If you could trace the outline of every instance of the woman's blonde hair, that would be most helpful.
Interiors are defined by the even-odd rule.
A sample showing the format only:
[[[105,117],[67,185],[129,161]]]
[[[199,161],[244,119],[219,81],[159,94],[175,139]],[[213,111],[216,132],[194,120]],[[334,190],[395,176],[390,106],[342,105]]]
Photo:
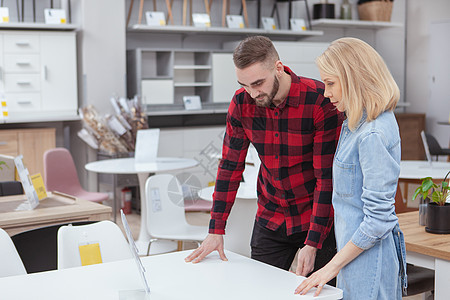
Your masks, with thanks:
[[[375,119],[384,111],[391,110],[395,108],[400,96],[400,92],[398,87],[381,56],[368,44],[356,38],[342,38],[332,42],[326,51],[316,59],[316,63],[321,72],[329,76],[335,76],[340,80],[342,93],[342,99],[348,120],[348,125],[351,130],[355,129],[362,116],[364,109],[367,114],[367,121],[371,121]]]

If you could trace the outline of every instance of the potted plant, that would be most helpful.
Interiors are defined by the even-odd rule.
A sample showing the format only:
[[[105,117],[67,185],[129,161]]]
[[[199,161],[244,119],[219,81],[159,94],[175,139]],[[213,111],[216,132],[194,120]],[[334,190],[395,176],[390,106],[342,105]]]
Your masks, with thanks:
[[[422,183],[416,190],[413,196],[413,201],[420,194],[423,200],[430,199],[426,209],[426,224],[425,231],[433,233],[450,233],[450,203],[446,203],[447,196],[450,189],[447,179],[450,172],[449,171],[440,185],[434,183],[431,177],[422,178]]]

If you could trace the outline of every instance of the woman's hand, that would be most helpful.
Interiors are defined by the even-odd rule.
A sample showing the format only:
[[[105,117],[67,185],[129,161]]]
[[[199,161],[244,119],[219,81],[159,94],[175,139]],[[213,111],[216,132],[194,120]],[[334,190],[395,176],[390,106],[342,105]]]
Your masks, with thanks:
[[[312,274],[301,283],[295,290],[295,294],[299,294],[303,295],[307,293],[312,287],[317,287],[314,297],[319,295],[324,285],[336,276],[339,272],[339,268],[334,267],[330,262],[322,268]]]

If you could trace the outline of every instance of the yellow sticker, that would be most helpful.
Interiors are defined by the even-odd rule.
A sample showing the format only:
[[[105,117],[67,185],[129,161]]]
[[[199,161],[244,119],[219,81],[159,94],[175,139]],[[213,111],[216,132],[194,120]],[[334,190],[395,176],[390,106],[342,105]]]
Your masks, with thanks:
[[[205,25],[207,27],[211,27],[211,23],[210,22],[206,22]]]
[[[9,22],[9,16],[4,16],[3,18],[2,16],[2,21],[5,22]]]
[[[159,23],[161,25],[166,25],[166,24],[165,20],[160,20]]]
[[[276,29],[276,25],[272,25],[272,29],[275,30]]]
[[[239,28],[244,28],[244,24],[242,23],[240,23],[239,26]]]
[[[41,200],[47,197],[47,195],[43,179],[40,173],[30,176],[34,187],[38,196],[38,199]]]
[[[83,266],[102,263],[101,253],[100,250],[99,243],[93,243],[91,244],[83,245],[79,245],[79,249],[81,262],[82,266]]]
[[[66,24],[66,19],[65,18],[61,18],[60,20],[61,24]]]
[[[302,26],[302,30],[306,31],[306,27],[304,26]]]
[[[5,101],[1,101],[1,105],[2,107],[6,107],[7,106],[7,102]]]
[[[3,111],[3,116],[6,117],[8,116],[8,111]]]

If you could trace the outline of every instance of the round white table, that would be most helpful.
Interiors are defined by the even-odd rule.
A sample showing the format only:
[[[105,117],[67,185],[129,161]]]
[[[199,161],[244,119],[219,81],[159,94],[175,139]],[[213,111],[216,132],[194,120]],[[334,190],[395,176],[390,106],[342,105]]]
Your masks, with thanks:
[[[150,174],[160,173],[185,169],[194,167],[199,164],[197,160],[184,158],[158,157],[155,162],[141,163],[135,163],[134,157],[130,158],[122,158],[103,160],[92,162],[85,165],[86,170],[98,173],[117,174],[137,174],[140,188],[141,210],[141,223],[139,236],[136,245],[138,249],[138,252],[141,256],[146,254],[148,245],[151,238],[147,230],[147,213],[145,191],[145,183]],[[166,252],[176,250],[176,243],[162,240],[152,244],[151,250],[151,254]]]
[[[255,218],[257,209],[257,195],[256,184],[252,183],[250,184],[245,182],[240,184],[239,188],[237,192],[236,199],[227,221],[226,232],[224,236],[225,249],[232,251],[245,256],[250,257],[251,253],[250,242]],[[205,200],[213,201],[212,195],[214,191],[215,186],[210,186],[199,191],[199,197]]]

